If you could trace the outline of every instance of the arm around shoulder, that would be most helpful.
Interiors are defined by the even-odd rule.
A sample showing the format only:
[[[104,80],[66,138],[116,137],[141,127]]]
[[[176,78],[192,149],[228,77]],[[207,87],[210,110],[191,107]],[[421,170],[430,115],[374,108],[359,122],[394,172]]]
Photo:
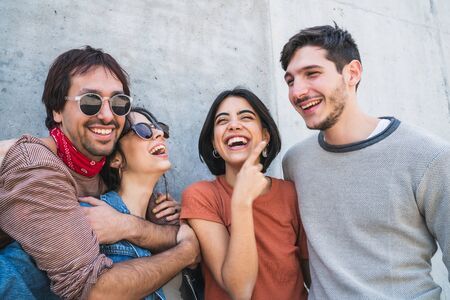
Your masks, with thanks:
[[[114,264],[113,268],[104,273],[90,291],[89,299],[140,299],[151,293],[163,285],[184,268],[191,265],[199,262],[199,247],[198,242],[194,233],[186,224],[182,224],[177,235],[177,245],[168,250],[150,257],[140,258]]]
[[[99,253],[99,245],[79,205],[76,197],[75,182],[68,174],[54,166],[36,166],[32,164],[30,166],[10,167],[7,172],[0,174],[4,184],[0,188],[0,228],[20,243],[25,251],[34,258],[39,268],[47,273],[52,283],[52,288],[55,293],[62,297],[71,299],[80,297],[106,268],[110,267],[113,262]]]
[[[100,244],[111,244],[124,239],[141,247],[157,252],[163,251],[176,245],[176,237],[179,226],[171,225],[158,225],[147,220],[128,214],[123,214],[114,209],[106,203],[93,197],[84,197],[79,199],[83,203],[87,203],[92,207],[87,207],[83,209],[91,225],[99,240]]]

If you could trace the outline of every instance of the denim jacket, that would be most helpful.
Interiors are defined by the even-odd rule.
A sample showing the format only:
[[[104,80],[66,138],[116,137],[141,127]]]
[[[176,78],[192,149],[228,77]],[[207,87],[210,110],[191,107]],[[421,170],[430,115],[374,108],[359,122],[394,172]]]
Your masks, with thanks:
[[[25,299],[29,300],[38,299],[55,300],[61,299],[50,290],[50,281],[45,272],[40,270],[36,265],[34,261],[22,248],[18,242],[13,242],[0,250],[0,299],[11,300]]]
[[[146,257],[151,256],[151,252],[148,250],[140,247],[129,242],[125,240],[122,240],[113,244],[104,244],[100,245],[100,252],[112,259],[114,263],[125,261],[133,258]],[[100,196],[100,199],[105,202],[118,211],[125,214],[131,214],[127,207],[118,193],[114,191],[111,191],[107,193]],[[144,300],[165,300],[165,297],[162,288],[160,288],[153,293],[147,296]],[[83,206],[89,206],[89,204],[83,203],[79,203]]]

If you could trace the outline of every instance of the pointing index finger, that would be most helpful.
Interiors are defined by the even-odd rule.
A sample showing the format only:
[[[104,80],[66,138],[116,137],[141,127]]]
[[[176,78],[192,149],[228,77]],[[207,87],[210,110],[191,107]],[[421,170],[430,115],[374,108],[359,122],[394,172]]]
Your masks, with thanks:
[[[266,141],[262,141],[257,145],[256,145],[247,159],[244,164],[245,165],[255,165],[259,163],[259,157],[264,148],[266,147],[267,143]]]

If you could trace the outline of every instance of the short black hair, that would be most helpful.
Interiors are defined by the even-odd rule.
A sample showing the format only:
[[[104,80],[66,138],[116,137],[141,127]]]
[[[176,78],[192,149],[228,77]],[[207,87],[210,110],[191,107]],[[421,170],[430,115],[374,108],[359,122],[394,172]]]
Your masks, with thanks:
[[[338,72],[342,74],[343,67],[353,60],[358,60],[361,64],[361,60],[358,48],[354,40],[349,32],[338,27],[336,23],[334,27],[329,25],[311,27],[302,30],[290,38],[288,42],[284,46],[281,55],[280,61],[283,69],[286,70],[292,58],[297,50],[306,46],[317,46],[326,50],[327,52],[327,59],[334,63]]]
[[[130,96],[129,81],[128,74],[110,54],[106,53],[101,49],[96,49],[90,46],[86,46],[82,48],[69,50],[63,53],[56,58],[49,70],[46,80],[42,97],[42,101],[45,106],[47,115],[45,122],[47,128],[52,130],[57,124],[53,117],[53,111],[59,112],[63,110],[66,102],[65,98],[67,95],[71,85],[71,78],[76,75],[84,74],[95,67],[102,66],[118,79],[122,84],[124,93]]]
[[[217,176],[225,174],[225,161],[220,157],[216,159],[213,155],[214,148],[212,143],[214,135],[214,125],[215,115],[220,104],[227,98],[231,96],[241,97],[245,99],[252,107],[261,120],[262,127],[267,129],[270,135],[270,141],[267,147],[267,158],[261,156],[260,161],[263,166],[262,172],[265,172],[281,149],[281,141],[278,129],[268,109],[264,104],[254,93],[247,89],[243,88],[233,88],[235,89],[222,91],[216,98],[212,104],[203,125],[200,135],[198,145],[200,160],[205,163],[211,172],[213,174]]]

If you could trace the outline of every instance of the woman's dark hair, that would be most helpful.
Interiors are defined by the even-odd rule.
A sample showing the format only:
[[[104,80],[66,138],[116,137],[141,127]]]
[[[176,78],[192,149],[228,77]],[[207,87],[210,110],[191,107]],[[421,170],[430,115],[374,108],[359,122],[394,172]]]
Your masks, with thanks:
[[[211,106],[203,125],[199,138],[198,146],[200,159],[202,161],[207,165],[212,174],[216,175],[221,175],[225,174],[225,161],[220,157],[216,159],[213,155],[214,146],[213,146],[215,115],[220,104],[227,98],[231,96],[242,97],[249,103],[261,120],[262,127],[267,129],[270,135],[270,141],[267,147],[267,158],[260,156],[260,161],[263,166],[262,172],[265,172],[273,160],[279,152],[281,148],[281,139],[275,122],[271,116],[269,111],[262,101],[252,92],[243,88],[237,88],[221,92],[216,98]]]
[[[113,57],[101,49],[96,49],[89,46],[86,46],[80,49],[73,49],[66,52],[57,57],[50,68],[45,82],[42,100],[45,106],[47,114],[45,122],[47,128],[51,129],[57,125],[53,117],[53,111],[60,112],[64,107],[66,102],[65,98],[68,94],[71,84],[71,78],[76,75],[82,75],[94,68],[99,66],[103,67],[122,83],[123,91],[126,95],[130,95],[128,79],[128,75]]]
[[[120,145],[120,139],[131,131],[132,122],[130,116],[132,112],[141,114],[148,119],[151,123],[158,121],[153,114],[146,109],[141,107],[132,107],[129,114],[125,117],[125,124],[122,132],[111,154],[107,156],[105,164],[100,173],[103,180],[107,187],[108,191],[112,190],[117,191],[120,186],[121,179],[119,169],[117,168],[112,168],[110,165],[112,160],[118,152],[122,157],[124,166],[126,166],[126,159]],[[167,191],[167,182],[166,184],[166,189]],[[163,176],[165,180],[165,176],[163,175]]]

